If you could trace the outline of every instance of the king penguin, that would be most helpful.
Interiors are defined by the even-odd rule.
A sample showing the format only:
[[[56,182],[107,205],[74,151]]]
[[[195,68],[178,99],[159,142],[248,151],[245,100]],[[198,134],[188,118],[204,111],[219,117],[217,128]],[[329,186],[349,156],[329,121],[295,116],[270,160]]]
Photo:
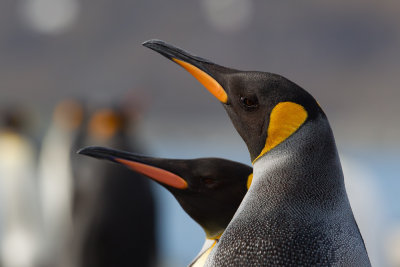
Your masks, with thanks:
[[[153,192],[150,181],[140,175],[133,173],[127,169],[111,164],[106,165],[94,159],[79,157],[74,157],[74,166],[76,171],[74,197],[74,241],[73,246],[75,264],[70,266],[84,267],[88,266],[105,267],[117,266],[122,267],[138,266],[149,267],[156,266],[157,260],[157,250],[155,220],[155,206]],[[130,131],[133,127],[137,126],[137,122],[131,118],[131,112],[126,112],[123,106],[104,104],[93,109],[89,109],[89,115],[83,135],[80,142],[76,144],[76,148],[93,144],[99,144],[129,150],[140,150],[135,133]]]
[[[154,180],[171,192],[188,215],[202,227],[206,235],[206,239],[203,247],[189,266],[203,266],[207,258],[223,232],[232,218],[247,191],[248,187],[251,183],[252,175],[252,168],[244,164],[224,159],[216,158],[203,158],[186,160],[158,158],[144,156],[127,152],[100,147],[88,147],[82,149],[77,153],[97,158],[109,160],[123,165]]]
[[[74,229],[72,211],[73,201],[74,173],[71,156],[74,144],[77,140],[81,131],[84,118],[84,106],[80,101],[73,99],[66,99],[57,104],[54,110],[51,123],[48,130],[43,138],[38,163],[38,186],[40,194],[40,200],[42,212],[43,228],[44,230],[42,240],[43,260],[45,266],[64,267],[74,265],[71,261],[72,256],[70,252],[70,240]]]
[[[36,146],[27,129],[29,122],[24,111],[15,107],[10,108],[0,112],[0,151],[2,151],[0,158],[0,266],[5,267],[35,267],[40,265],[40,256],[41,226],[39,196],[37,188],[37,183],[35,169],[37,155]]]
[[[343,175],[332,131],[327,118],[320,106],[312,96],[298,85],[279,75],[267,72],[235,70],[215,64],[208,60],[192,55],[160,40],[149,40],[143,45],[161,54],[184,68],[203,84],[223,105],[237,131],[247,145],[253,165],[254,175],[252,185],[218,243],[207,260],[206,266],[370,266],[368,255],[348,200],[345,188]]]

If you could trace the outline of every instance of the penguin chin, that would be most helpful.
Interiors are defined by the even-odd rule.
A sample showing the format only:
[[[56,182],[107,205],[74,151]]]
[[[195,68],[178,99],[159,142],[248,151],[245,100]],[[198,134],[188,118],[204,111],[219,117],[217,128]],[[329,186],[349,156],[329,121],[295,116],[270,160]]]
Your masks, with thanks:
[[[263,119],[264,123],[257,129],[250,129],[248,125],[244,125],[235,112],[229,105],[224,105],[224,107],[233,124],[234,127],[244,141],[246,145],[250,155],[252,161],[259,155],[263,148],[265,144],[267,138],[268,122],[268,115]]]

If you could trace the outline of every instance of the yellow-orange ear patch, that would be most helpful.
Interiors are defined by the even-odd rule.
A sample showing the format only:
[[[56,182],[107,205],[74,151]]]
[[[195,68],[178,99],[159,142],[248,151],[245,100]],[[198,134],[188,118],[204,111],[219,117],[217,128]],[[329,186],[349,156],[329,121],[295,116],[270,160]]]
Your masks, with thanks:
[[[271,112],[270,116],[270,120],[268,128],[268,134],[265,146],[261,152],[253,162],[253,165],[256,160],[288,138],[290,136],[304,123],[308,115],[304,107],[298,104],[291,102],[281,102],[275,106]]]
[[[187,62],[174,58],[171,59],[185,69],[197,79],[203,86],[221,102],[223,103],[227,103],[228,99],[227,93],[225,91],[222,87],[216,80],[206,73],[198,68]]]
[[[253,178],[253,173],[252,173],[248,176],[247,183],[247,189],[249,189],[251,185]]]

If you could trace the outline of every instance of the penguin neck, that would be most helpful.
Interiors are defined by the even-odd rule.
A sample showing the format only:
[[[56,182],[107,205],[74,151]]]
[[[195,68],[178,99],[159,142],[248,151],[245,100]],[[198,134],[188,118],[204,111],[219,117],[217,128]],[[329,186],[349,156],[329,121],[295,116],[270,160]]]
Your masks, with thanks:
[[[185,212],[197,223],[201,226],[205,233],[207,239],[219,239],[226,227],[229,222],[230,217],[226,217],[226,212],[222,211],[218,213],[214,212],[209,212],[209,205],[213,202],[208,202],[206,206],[203,202],[199,202],[196,196],[193,198],[174,189],[167,188],[173,195]]]
[[[219,239],[212,239],[206,238],[202,248],[198,254],[189,266],[190,267],[200,267],[204,266],[206,261],[207,261],[208,257],[213,249],[217,243]]]
[[[280,209],[281,212],[285,209],[293,209],[302,212],[312,205],[323,210],[334,208],[336,204],[345,204],[342,199],[347,199],[344,186],[343,176],[337,151],[333,135],[327,119],[324,115],[320,116],[312,120],[307,121],[299,130],[275,148],[263,156],[254,163],[254,173],[253,182],[248,193],[250,195],[261,197],[260,201],[266,204],[267,207]]]

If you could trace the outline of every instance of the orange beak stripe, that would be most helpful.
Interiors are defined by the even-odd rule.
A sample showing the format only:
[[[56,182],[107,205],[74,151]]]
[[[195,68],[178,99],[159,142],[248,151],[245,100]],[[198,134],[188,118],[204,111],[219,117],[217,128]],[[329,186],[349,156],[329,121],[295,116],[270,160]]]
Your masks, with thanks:
[[[227,94],[220,84],[213,78],[209,75],[203,71],[193,65],[178,59],[174,58],[171,59],[185,69],[191,74],[212,94],[221,102],[226,104],[228,100],[228,98]]]
[[[184,179],[177,175],[168,171],[152,166],[136,162],[118,158],[115,158],[115,162],[116,161],[139,173],[149,177],[163,184],[179,189],[186,189],[188,186],[187,182]]]

